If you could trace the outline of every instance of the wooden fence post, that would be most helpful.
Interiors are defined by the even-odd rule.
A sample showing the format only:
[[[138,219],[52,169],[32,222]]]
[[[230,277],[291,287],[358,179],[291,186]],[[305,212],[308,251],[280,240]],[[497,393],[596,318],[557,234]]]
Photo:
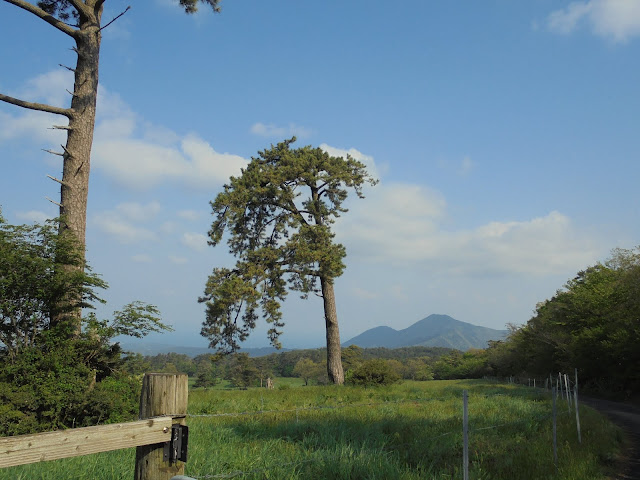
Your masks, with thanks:
[[[166,415],[174,416],[173,423],[185,424],[188,398],[188,378],[186,374],[149,373],[144,375],[140,403],[140,419]],[[135,480],[169,480],[173,477],[184,473],[184,463],[178,460],[174,465],[164,460],[164,443],[156,444],[137,447],[136,455]]]

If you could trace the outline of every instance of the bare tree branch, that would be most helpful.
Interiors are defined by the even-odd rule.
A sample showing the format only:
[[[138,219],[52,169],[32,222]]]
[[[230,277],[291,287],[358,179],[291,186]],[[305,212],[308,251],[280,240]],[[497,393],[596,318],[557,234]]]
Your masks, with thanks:
[[[115,17],[105,25],[99,29],[101,31],[106,28],[122,16],[131,8],[131,6],[127,6],[127,7],[125,10]]]
[[[47,200],[61,208],[64,208],[62,204],[57,202],[53,200],[48,197],[45,197]]]
[[[72,119],[74,112],[71,108],[64,108],[56,107],[44,104],[29,102],[8,96],[0,93],[0,101],[2,101],[25,108],[40,111],[66,116],[66,117]],[[4,0],[9,1],[11,0]]]
[[[60,146],[62,147],[66,155],[70,156],[68,157],[73,157],[73,156],[64,145],[61,144]]]
[[[77,35],[78,31],[65,23],[36,6],[24,0],[3,0],[6,2],[21,8],[37,16],[43,20],[69,36],[74,37]],[[73,1],[72,4],[76,6],[77,1]]]
[[[44,149],[42,150],[53,155],[64,157],[64,153],[56,152],[48,149]]]
[[[61,180],[56,178],[52,176],[47,174],[47,177],[62,185],[67,185],[66,183]]]

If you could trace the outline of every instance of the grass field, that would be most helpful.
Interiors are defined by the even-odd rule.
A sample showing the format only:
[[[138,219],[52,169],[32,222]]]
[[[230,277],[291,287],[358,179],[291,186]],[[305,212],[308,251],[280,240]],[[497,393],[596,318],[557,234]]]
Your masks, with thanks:
[[[604,479],[622,438],[620,431],[591,409],[580,407],[583,444],[578,445],[574,414],[568,414],[566,402],[559,402],[558,433],[558,469],[553,465],[551,407],[550,396],[542,391],[520,386],[471,381],[407,382],[389,387],[376,388],[336,387],[302,387],[278,380],[274,390],[258,389],[239,391],[219,389],[190,391],[188,424],[190,428],[189,453],[185,474],[197,478],[297,479],[462,479],[462,390],[469,391],[470,479]],[[134,449],[0,470],[0,479],[45,480],[80,479],[133,479]]]

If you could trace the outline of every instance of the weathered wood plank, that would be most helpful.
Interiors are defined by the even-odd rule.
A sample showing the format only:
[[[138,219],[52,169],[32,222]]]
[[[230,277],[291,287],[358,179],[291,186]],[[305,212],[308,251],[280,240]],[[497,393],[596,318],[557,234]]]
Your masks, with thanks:
[[[0,468],[52,460],[146,445],[162,443],[170,440],[172,417],[165,416],[156,418],[124,423],[79,428],[49,432],[39,434],[8,437],[0,437]]]
[[[148,373],[143,377],[143,382],[140,401],[140,418],[153,417],[163,415],[183,415],[187,413],[188,395],[188,379],[187,374]],[[134,475],[134,480],[170,480],[175,476],[184,475],[184,463],[180,461],[172,464],[164,460],[163,450],[162,446],[157,445],[139,446],[136,452],[136,465]],[[185,424],[184,416],[178,423]]]

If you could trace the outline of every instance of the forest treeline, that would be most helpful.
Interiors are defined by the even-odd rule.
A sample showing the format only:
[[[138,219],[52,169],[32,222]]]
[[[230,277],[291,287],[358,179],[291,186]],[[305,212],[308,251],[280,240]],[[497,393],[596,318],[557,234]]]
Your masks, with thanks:
[[[326,348],[295,350],[258,357],[250,357],[246,352],[223,356],[204,354],[192,358],[184,354],[168,353],[151,356],[133,354],[128,357],[126,364],[129,372],[135,375],[150,371],[163,372],[181,372],[197,378],[195,386],[213,386],[226,379],[232,387],[244,388],[264,384],[267,378],[282,377],[296,377],[303,378],[306,384],[328,384],[326,368],[327,355]],[[435,347],[408,347],[396,349],[380,348],[361,348],[353,345],[342,350],[342,361],[347,377],[358,367],[371,361],[384,360],[384,365],[389,367],[393,378],[404,378],[418,380],[430,380],[438,377],[440,359],[458,351],[447,348]]]
[[[486,352],[487,362],[498,376],[525,374],[543,376],[552,372],[578,370],[583,388],[591,391],[612,394],[619,397],[629,397],[638,393],[640,389],[640,246],[633,249],[615,249],[609,259],[579,272],[571,279],[552,298],[538,304],[534,316],[522,327],[512,329],[507,341],[493,343]]]
[[[544,378],[553,373],[578,371],[583,390],[625,398],[636,395],[640,388],[640,249],[615,249],[609,259],[580,271],[549,299],[539,303],[532,318],[520,327],[511,326],[507,340],[490,342],[488,348],[464,352],[442,348],[410,347],[398,349],[349,347],[343,350],[342,359],[347,380],[359,367],[375,359],[379,369],[383,364],[399,378],[419,380],[518,376],[522,378]],[[178,370],[198,377],[200,386],[210,386],[225,378],[240,387],[258,385],[267,377],[301,377],[308,383],[325,383],[322,370],[326,361],[326,349],[298,350],[254,358],[243,355],[234,355],[211,362],[209,354],[191,359],[185,355],[169,354],[138,358],[146,367],[163,371]],[[245,368],[244,378],[237,373]]]

